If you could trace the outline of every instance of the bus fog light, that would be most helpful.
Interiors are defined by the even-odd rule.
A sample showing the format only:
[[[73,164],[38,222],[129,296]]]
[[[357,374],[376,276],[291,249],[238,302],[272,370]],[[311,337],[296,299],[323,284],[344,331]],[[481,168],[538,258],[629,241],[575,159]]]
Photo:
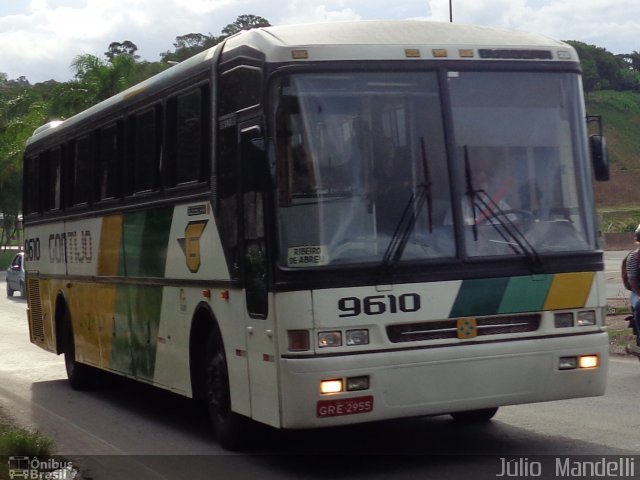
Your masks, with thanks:
[[[573,313],[569,312],[565,312],[563,313],[556,313],[554,316],[554,323],[556,328],[567,328],[573,326]]]
[[[342,333],[339,331],[334,331],[330,332],[318,332],[318,345],[320,348],[331,347],[337,347],[342,345]]]
[[[346,345],[350,346],[357,345],[369,345],[369,329],[360,329],[358,330],[346,330]]]
[[[559,369],[562,370],[567,370],[576,369],[577,367],[577,357],[561,357],[559,361]]]
[[[369,376],[361,376],[357,377],[351,377],[346,379],[346,391],[358,391],[365,390],[369,389],[370,382],[369,380]]]
[[[596,315],[595,311],[589,310],[591,311],[582,311],[578,312],[577,317],[577,326],[587,326],[596,325]]]
[[[310,345],[309,332],[306,330],[287,330],[288,338],[288,351],[306,351],[310,350]]]
[[[322,394],[338,393],[343,391],[343,383],[342,379],[331,379],[329,380],[322,380],[320,384],[320,390]]]
[[[588,369],[589,368],[597,368],[599,365],[599,360],[598,355],[585,355],[579,357],[579,367],[582,368]]]

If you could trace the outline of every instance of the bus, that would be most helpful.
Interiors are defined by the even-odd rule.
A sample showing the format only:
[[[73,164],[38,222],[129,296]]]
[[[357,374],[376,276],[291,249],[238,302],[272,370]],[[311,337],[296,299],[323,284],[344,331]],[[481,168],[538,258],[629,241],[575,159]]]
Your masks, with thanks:
[[[31,343],[64,357],[71,388],[87,388],[100,369],[175,392],[204,404],[220,443],[229,449],[240,446],[252,421],[283,429],[315,428],[406,417],[448,414],[459,420],[489,420],[501,406],[604,394],[608,360],[603,253],[599,246],[591,180],[608,178],[606,142],[585,112],[579,60],[572,46],[533,34],[485,27],[418,21],[362,21],[260,28],[241,33],[73,117],[41,126],[27,142],[24,160],[24,218],[28,313]]]

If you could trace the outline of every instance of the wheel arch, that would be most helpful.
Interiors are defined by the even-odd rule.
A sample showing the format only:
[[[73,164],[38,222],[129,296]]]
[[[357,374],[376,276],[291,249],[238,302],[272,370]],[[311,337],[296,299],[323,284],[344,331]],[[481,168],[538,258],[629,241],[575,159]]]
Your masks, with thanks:
[[[65,352],[64,329],[65,315],[68,309],[68,303],[63,293],[59,292],[56,297],[54,311],[54,321],[55,343],[55,352],[59,355]]]
[[[206,348],[206,344],[203,340],[213,331],[217,337],[224,351],[223,341],[218,322],[212,310],[208,304],[202,302],[195,310],[192,320],[189,339],[189,364],[192,393],[193,399],[200,401],[205,399],[205,388],[202,381],[204,371]]]

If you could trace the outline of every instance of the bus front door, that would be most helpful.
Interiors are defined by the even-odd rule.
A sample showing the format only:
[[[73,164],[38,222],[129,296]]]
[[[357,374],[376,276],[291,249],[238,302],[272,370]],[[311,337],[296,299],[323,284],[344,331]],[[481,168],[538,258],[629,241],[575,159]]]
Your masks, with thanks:
[[[245,288],[246,310],[245,314],[252,416],[255,420],[274,426],[279,426],[278,390],[273,312],[269,312],[268,299],[268,268],[265,237],[265,193],[268,183],[268,172],[261,128],[257,123],[247,123],[240,127],[240,141],[242,165],[243,237],[243,263],[242,276]]]

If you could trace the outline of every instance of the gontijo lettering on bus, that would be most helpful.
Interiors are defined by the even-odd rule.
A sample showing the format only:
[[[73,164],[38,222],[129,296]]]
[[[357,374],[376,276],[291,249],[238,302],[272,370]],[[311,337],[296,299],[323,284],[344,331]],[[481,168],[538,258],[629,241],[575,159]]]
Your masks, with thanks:
[[[49,234],[47,242],[47,258],[48,262],[53,264],[68,263],[84,263],[89,264],[94,261],[94,248],[92,238],[91,230],[80,230]],[[28,261],[40,261],[42,259],[42,243],[39,237],[25,239],[25,256]]]

